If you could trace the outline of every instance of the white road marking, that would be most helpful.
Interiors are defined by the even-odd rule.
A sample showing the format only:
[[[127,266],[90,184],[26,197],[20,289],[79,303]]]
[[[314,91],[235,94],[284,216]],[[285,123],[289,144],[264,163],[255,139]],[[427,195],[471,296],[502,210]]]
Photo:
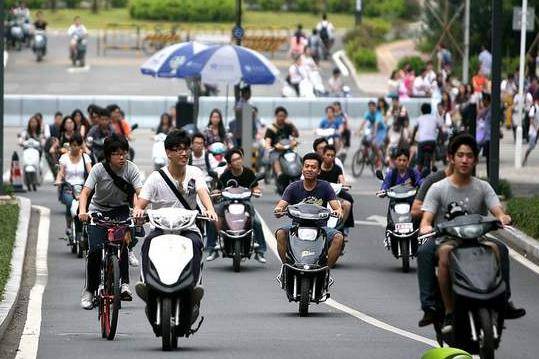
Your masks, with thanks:
[[[369,221],[355,220],[355,224],[360,225],[374,226],[381,227],[386,227],[386,225],[378,222]]]
[[[42,318],[42,297],[47,284],[48,269],[47,266],[47,255],[49,238],[50,218],[50,209],[40,206],[32,206],[40,211],[40,220],[39,222],[35,264],[36,268],[36,281],[30,293],[26,321],[17,352],[16,359],[35,359],[37,356]]]
[[[415,341],[423,343],[433,347],[439,347],[436,341],[424,337],[393,326],[368,315],[357,310],[349,307],[338,302],[333,299],[328,299],[324,304],[348,314],[366,323],[387,331],[388,331]],[[262,226],[264,234],[268,247],[272,250],[276,257],[280,260],[277,249],[277,243],[274,235],[267,225],[263,218],[257,211],[257,215],[259,216]]]
[[[67,72],[71,74],[80,73],[85,73],[90,71],[90,67],[91,66],[87,65],[83,67],[71,67],[67,68]]]
[[[367,217],[367,220],[372,221],[374,221],[380,224],[380,225],[387,226],[387,217],[385,216],[376,215],[372,215],[372,216]]]
[[[507,246],[509,251],[509,255],[518,262],[525,266],[526,267],[533,272],[539,275],[539,266],[529,260],[516,251],[511,248],[511,247]],[[489,233],[485,236],[492,238],[497,239],[495,236]]]

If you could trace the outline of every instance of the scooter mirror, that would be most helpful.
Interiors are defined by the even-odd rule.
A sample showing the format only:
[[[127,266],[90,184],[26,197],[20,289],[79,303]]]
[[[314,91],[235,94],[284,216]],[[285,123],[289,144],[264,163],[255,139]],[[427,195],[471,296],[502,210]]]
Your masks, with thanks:
[[[134,130],[138,128],[138,126],[139,128],[138,123],[136,123],[131,126],[131,130]]]
[[[375,174],[377,178],[383,181],[384,179],[384,177],[382,171],[378,169],[379,170],[376,170]]]
[[[223,167],[227,165],[227,162],[225,161],[221,162],[220,162],[217,167]]]

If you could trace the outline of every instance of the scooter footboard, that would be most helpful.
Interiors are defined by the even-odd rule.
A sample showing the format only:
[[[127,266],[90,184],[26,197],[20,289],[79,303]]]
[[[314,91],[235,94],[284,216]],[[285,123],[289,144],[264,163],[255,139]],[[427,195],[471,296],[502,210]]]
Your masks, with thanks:
[[[288,264],[283,264],[283,272],[284,288],[287,294],[288,300],[296,302],[300,300],[301,284],[303,278],[308,278],[311,290],[310,289],[311,296],[310,301],[317,303],[324,301],[330,296],[327,292],[329,280],[329,268],[326,266],[314,269],[300,269]]]

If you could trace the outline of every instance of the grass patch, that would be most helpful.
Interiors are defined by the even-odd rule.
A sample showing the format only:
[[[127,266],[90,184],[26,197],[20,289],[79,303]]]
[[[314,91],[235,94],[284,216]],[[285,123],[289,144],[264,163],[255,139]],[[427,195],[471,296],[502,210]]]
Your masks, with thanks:
[[[539,196],[531,197],[517,197],[510,199],[507,203],[507,209],[512,218],[515,225],[524,232],[535,239],[539,239]]]
[[[12,251],[15,239],[18,221],[19,209],[18,205],[14,203],[8,204],[0,204],[0,298],[2,298],[4,289],[9,276]]]
[[[173,25],[178,26],[182,29],[191,29],[220,30],[231,31],[234,24],[233,22],[222,22],[218,23],[208,22],[199,22],[195,23],[162,21],[138,20],[130,18],[129,8],[121,8],[119,9],[102,10],[97,14],[93,14],[89,9],[63,9],[53,12],[49,9],[43,10],[45,19],[48,21],[50,27],[56,29],[66,29],[71,25],[73,18],[77,15],[81,16],[83,24],[89,29],[104,29],[107,23],[128,24],[134,24],[148,27],[150,29],[156,26],[169,27]],[[244,28],[282,28],[293,29],[299,23],[303,24],[305,30],[310,33],[310,31],[320,20],[320,16],[308,13],[292,12],[256,11],[244,11],[243,24]],[[354,18],[352,14],[329,14],[328,17],[337,28],[349,28],[354,26]],[[33,9],[32,14],[36,13]]]

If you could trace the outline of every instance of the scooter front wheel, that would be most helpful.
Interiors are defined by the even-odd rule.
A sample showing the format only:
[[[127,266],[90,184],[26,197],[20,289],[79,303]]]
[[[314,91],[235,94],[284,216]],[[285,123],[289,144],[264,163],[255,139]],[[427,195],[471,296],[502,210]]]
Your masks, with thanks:
[[[301,286],[299,309],[299,315],[300,317],[304,317],[308,315],[309,306],[310,300],[310,282],[309,278],[305,277],[304,276],[301,280]]]
[[[400,240],[401,252],[402,266],[402,270],[404,273],[408,273],[410,269],[410,249],[409,251],[410,245],[410,240],[407,238]]]
[[[161,325],[162,347],[162,351],[169,351],[177,348],[177,338],[175,329],[173,312],[172,307],[172,302],[171,298],[166,298],[166,297],[162,299],[161,306]]]
[[[492,317],[490,311],[485,308],[480,308],[478,311],[478,316],[480,324],[479,337],[479,355],[481,359],[494,359],[495,343],[494,337]]]
[[[241,265],[242,253],[241,248],[242,250],[242,244],[240,240],[236,239],[234,246],[233,266],[234,272],[238,273],[239,271],[240,273]]]

